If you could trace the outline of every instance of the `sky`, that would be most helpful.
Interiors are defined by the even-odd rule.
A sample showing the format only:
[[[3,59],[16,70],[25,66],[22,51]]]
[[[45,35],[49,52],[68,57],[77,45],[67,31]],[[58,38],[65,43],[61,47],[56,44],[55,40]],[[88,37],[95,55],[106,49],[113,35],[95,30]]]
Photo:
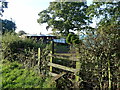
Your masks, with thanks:
[[[21,30],[25,31],[26,33],[33,34],[40,34],[40,33],[44,34],[48,34],[52,32],[53,31],[49,30],[47,32],[46,28],[46,24],[39,25],[41,24],[37,23],[37,19],[39,18],[38,13],[43,10],[47,9],[49,5],[49,2],[53,1],[51,0],[5,0],[9,2],[8,4],[8,8],[7,9],[3,9],[5,10],[3,14],[3,17],[1,18],[11,20],[14,22],[15,22],[15,23],[17,27],[16,32],[20,31]],[[91,2],[92,1],[88,0],[89,2],[90,4]]]

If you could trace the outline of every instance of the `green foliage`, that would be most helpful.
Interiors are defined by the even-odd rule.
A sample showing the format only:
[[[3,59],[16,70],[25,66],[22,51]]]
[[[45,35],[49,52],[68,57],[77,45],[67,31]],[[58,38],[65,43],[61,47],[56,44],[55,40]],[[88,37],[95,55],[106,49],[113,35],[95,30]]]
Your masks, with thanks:
[[[67,43],[72,44],[74,52],[72,52],[72,54],[76,52],[80,59],[81,66],[79,74],[80,78],[79,84],[79,88],[82,89],[88,90],[89,89],[102,89],[100,90],[107,89],[112,89],[114,90],[119,89],[119,76],[120,54],[120,47],[119,49],[120,43],[120,35],[119,14],[120,8],[119,6],[120,2],[108,3],[110,2],[99,2],[101,3],[96,2],[90,6],[88,8],[88,14],[90,17],[90,21],[94,17],[99,18],[96,29],[85,28],[83,25],[85,25],[89,22],[84,21],[88,19],[85,14],[87,6],[85,6],[85,3],[63,3],[53,2],[55,3],[50,3],[50,4],[49,8],[39,13],[40,17],[37,21],[41,24],[47,22],[48,26],[47,28],[52,27],[54,31],[58,31],[60,33],[64,35],[68,35],[67,38]],[[7,34],[3,36],[3,42],[2,40],[3,48],[3,52],[4,58],[15,61],[15,60],[22,61],[25,65],[31,69],[30,67],[34,67],[34,69],[39,69],[36,71],[42,73],[42,75],[47,76],[47,66],[49,58],[48,53],[49,55],[50,47],[49,45],[45,46],[40,44],[41,50],[41,54],[39,59],[36,59],[36,49],[40,46],[33,41],[29,39],[23,39],[25,40],[20,39],[17,35],[11,34]],[[58,88],[62,87],[65,88],[73,87],[73,83],[74,82],[70,81],[70,78],[64,77],[63,78],[58,80],[57,85],[53,85],[56,83],[54,82],[51,83],[51,78],[44,79],[36,77],[32,70],[21,69],[24,68],[15,62],[11,64],[9,63],[5,64],[5,65],[2,72],[5,80],[3,80],[3,84],[5,88],[8,87],[20,87],[31,88],[35,87],[52,88],[59,86]],[[80,44],[81,42],[78,37],[74,34],[70,33],[69,35],[70,30],[75,30],[73,31],[84,29],[84,31],[87,37],[84,38],[82,44]],[[70,63],[64,63],[65,61],[61,63],[60,61],[55,62],[58,63],[65,65]],[[82,9],[81,11],[81,7],[83,7]],[[27,76],[28,74],[29,78]],[[61,6],[62,3],[62,8]],[[33,82],[30,81],[35,81]]]
[[[45,77],[47,78],[38,75],[34,72],[32,68],[30,69],[24,69],[22,66],[22,64],[20,64],[17,62],[12,62],[12,63],[6,60],[7,61],[3,60],[3,65],[2,72],[1,72],[3,77],[2,78],[2,88],[46,88],[44,84],[46,83],[46,86],[48,85],[48,78],[50,82],[50,78],[49,77]],[[53,88],[53,86],[49,87],[49,88]]]
[[[93,85],[96,86],[92,88],[94,88],[109,89],[107,88],[116,89],[118,88],[118,84],[119,80],[118,77],[119,75],[118,70],[120,62],[119,61],[120,59],[119,54],[120,56],[119,47],[119,43],[118,43],[120,39],[119,34],[120,34],[119,29],[117,26],[109,26],[104,28],[106,29],[107,27],[107,31],[109,31],[109,33],[105,31],[103,27],[102,31],[101,33],[101,29],[99,30],[95,33],[92,32],[88,34],[85,40],[85,45],[84,43],[81,47],[80,45],[80,52],[79,57],[80,55],[80,61],[82,65],[81,64],[80,76],[82,79],[84,81],[80,83],[85,83],[89,86]],[[85,87],[84,84],[83,86]],[[96,37],[93,37],[94,36]]]
[[[2,20],[2,34],[4,34],[6,32],[14,32],[16,28],[16,24],[12,21],[5,19],[6,20]]]
[[[2,40],[2,44],[3,58],[7,58],[7,59],[12,61],[13,60],[19,60],[18,54],[21,54],[19,55],[23,54],[23,56],[26,52],[27,51],[34,48],[37,49],[40,45],[38,47],[38,43],[37,45],[36,42],[30,39],[23,39],[17,36],[16,34],[12,33],[5,33],[7,34],[3,35]]]
[[[95,3],[91,5],[88,9],[88,13],[91,17],[89,18],[91,19],[94,17],[99,18],[97,25],[97,28],[93,30],[89,29],[84,31],[87,37],[86,36],[83,40],[83,44],[78,47],[74,47],[73,49],[78,48],[79,50],[79,54],[81,66],[80,73],[79,75],[81,79],[80,86],[79,86],[80,88],[89,89],[110,89],[108,90],[115,89],[119,89],[119,73],[120,55],[120,47],[119,49],[120,43],[120,32],[119,17],[119,13],[120,7],[118,7],[120,2],[112,3],[107,3],[102,2],[98,3]],[[69,40],[71,40],[70,38]]]
[[[47,45],[45,44],[41,41],[35,42],[37,41],[27,38],[25,38],[23,39],[17,36],[17,34],[11,33],[7,33],[3,35],[2,42],[3,47],[2,48],[3,57],[4,59],[8,59],[9,62],[8,62],[4,64],[5,61],[3,61],[3,67],[4,67],[2,72],[4,76],[3,79],[3,87],[6,88],[40,88],[44,87],[44,89],[46,84],[46,87],[55,87],[54,84],[49,86],[49,83],[46,82],[45,79],[49,79],[48,74],[47,68],[47,64],[49,59],[48,55],[50,51],[50,44]],[[40,53],[41,51],[39,60],[38,58],[38,47],[39,47],[41,48]],[[41,77],[41,78],[37,75],[39,74]],[[43,83],[47,83],[43,85]],[[33,71],[34,68],[34,73]],[[22,64],[19,64],[20,63]],[[24,69],[25,68],[27,69]]]
[[[47,44],[49,45],[45,45],[47,46],[43,48],[39,48],[41,49],[40,52],[40,58],[36,60],[39,62],[37,63],[38,67],[37,67],[42,75],[46,75],[47,76],[49,74],[48,63],[50,59],[49,54],[51,50],[51,44]]]
[[[79,39],[79,37],[73,33],[69,33],[66,39],[66,42],[69,44],[80,44],[81,42]]]
[[[74,88],[73,85],[73,83],[68,79],[70,78],[63,76],[65,77],[62,77],[56,81],[57,83],[56,84],[57,88],[62,89],[67,89]]]
[[[37,41],[27,38],[25,38],[23,39],[17,36],[17,34],[11,33],[7,33],[3,35],[2,42],[2,50],[3,58],[13,62],[16,61],[17,61],[23,64],[24,67],[31,68],[29,67],[35,68],[37,73],[41,73],[45,75],[47,75],[47,64],[49,60],[49,56],[48,55],[51,49],[50,46],[51,48],[50,44],[45,44],[41,41],[35,42]],[[38,48],[42,49],[40,50],[41,54],[40,52],[40,57],[38,60]]]
[[[72,43],[71,38],[71,37],[74,35],[70,33],[70,35],[69,33],[66,39],[66,41],[69,45],[70,44]]]
[[[43,84],[43,88],[56,88],[56,82],[51,80],[53,79],[51,78],[47,78]]]
[[[120,1],[115,1],[117,2],[101,2],[97,3],[99,2],[93,2],[95,3],[91,4],[87,10],[87,13],[92,20],[94,17],[97,19],[99,18],[98,22],[97,27],[101,26],[101,27],[105,26],[104,27],[109,25],[118,24],[119,26],[120,18],[119,20],[120,14],[120,6],[119,8],[120,4]]]
[[[8,2],[7,2],[3,0],[1,0],[0,3],[1,3],[0,10],[0,15],[3,16],[2,13],[4,12],[4,8],[8,8]]]
[[[18,33],[19,36],[26,34],[26,32],[22,30],[21,29]]]
[[[97,64],[97,66],[93,66],[96,67],[98,71],[95,71],[100,73],[96,74],[99,79],[98,79],[100,87],[101,88],[109,88],[109,90],[112,88],[113,89],[118,89],[119,85],[119,81],[118,77],[119,75],[118,71],[119,65],[120,56],[119,58],[120,52],[120,47],[119,49],[120,43],[119,45],[120,39],[120,24],[119,26],[120,18],[120,9],[119,4],[120,6],[120,1],[115,1],[117,2],[102,2],[98,3],[96,2],[93,4],[88,8],[89,12],[88,12],[91,17],[94,18],[92,17],[100,18],[98,22],[97,23],[97,28],[95,32],[95,33],[97,36],[96,38],[92,38],[88,40],[94,39],[91,41],[94,42],[89,44],[91,44],[90,47],[91,47],[95,50],[93,50],[90,48],[91,49],[87,52],[92,54],[93,53],[89,51],[93,51],[95,56],[91,55],[94,61],[95,59]],[[93,11],[95,12],[90,12]],[[103,85],[104,82],[104,87]]]
[[[61,2],[63,3],[57,2],[51,2],[48,8],[48,9],[41,11],[38,15],[41,17],[37,20],[39,24],[47,23],[49,25],[46,27],[47,29],[51,27],[52,28],[54,32],[60,33],[61,35],[65,37],[69,34],[70,30],[76,31],[81,30],[85,28],[87,23],[89,22],[88,19],[88,18],[85,13],[86,13],[87,6],[85,2]]]

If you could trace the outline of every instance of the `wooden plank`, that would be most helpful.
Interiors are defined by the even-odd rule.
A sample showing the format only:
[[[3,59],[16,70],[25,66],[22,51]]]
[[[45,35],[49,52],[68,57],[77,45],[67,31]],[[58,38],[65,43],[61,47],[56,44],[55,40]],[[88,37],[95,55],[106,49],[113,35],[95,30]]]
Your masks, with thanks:
[[[72,61],[79,61],[79,58],[73,57],[62,55],[53,55],[49,54],[50,58],[51,57],[62,59],[66,59]]]
[[[54,81],[58,79],[67,73],[64,72],[60,74],[59,74],[52,78],[52,81]]]
[[[54,77],[58,75],[58,74],[50,72],[49,71],[49,75],[54,76]]]
[[[53,67],[61,69],[72,72],[77,72],[77,70],[73,68],[71,68],[57,64],[56,64],[49,62],[48,65]]]

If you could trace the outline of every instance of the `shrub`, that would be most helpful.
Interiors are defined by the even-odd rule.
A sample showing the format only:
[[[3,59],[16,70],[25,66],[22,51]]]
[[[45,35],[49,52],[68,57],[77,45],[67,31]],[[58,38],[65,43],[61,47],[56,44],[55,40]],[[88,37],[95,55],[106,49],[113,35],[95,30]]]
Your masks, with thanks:
[[[31,70],[29,70],[22,68],[22,65],[16,62],[10,63],[12,62],[6,62],[8,63],[3,63],[2,76],[3,76],[2,80],[2,84],[3,86],[1,87],[6,88],[28,88],[37,87],[41,88],[42,87],[41,84],[42,78],[38,77],[40,76],[35,75],[35,73]],[[34,83],[37,82],[39,83]]]
[[[119,81],[118,77],[119,75],[118,71],[120,62],[119,63],[120,57],[120,52],[118,51],[120,48],[118,48],[120,45],[119,40],[120,42],[120,33],[119,29],[116,29],[116,27],[112,28],[112,26],[107,26],[110,28],[106,31],[109,31],[109,33],[105,31],[106,27],[101,31],[98,29],[97,33],[92,31],[88,33],[88,37],[85,37],[87,38],[83,40],[85,41],[83,45],[79,46],[80,50],[80,55],[79,53],[81,66],[80,72],[80,76],[83,81],[83,82],[80,83],[84,83],[83,87],[86,88],[84,87],[88,86],[87,88],[91,87],[93,88],[106,89],[110,88],[113,89],[117,89],[119,85],[118,86]]]
[[[35,68],[39,71],[36,72],[40,73],[39,72],[46,74],[47,73],[46,68],[47,70],[47,65],[48,61],[47,63],[49,57],[48,56],[49,53],[51,48],[49,47],[52,45],[48,44],[45,44],[41,41],[35,42],[37,41],[27,38],[23,39],[19,37],[17,37],[19,36],[13,33],[6,33],[5,35],[4,33],[2,40],[2,44],[3,58],[13,62],[16,61],[18,61],[23,64],[24,67],[31,68],[29,67]],[[40,55],[40,57],[38,60],[38,50],[39,46],[41,48],[40,53],[41,51]]]
[[[22,64],[20,64],[17,62],[10,62],[6,60],[6,62],[4,59],[3,64],[2,72],[0,70],[0,74],[1,72],[3,77],[2,78],[2,88],[47,88],[47,85],[48,87],[50,83],[48,83],[48,79],[50,81],[51,78],[49,77],[42,77],[34,72],[32,68],[30,69],[26,69],[22,67]],[[49,88],[51,88],[55,87],[54,85]]]
[[[18,56],[25,56],[26,58],[26,52],[28,56],[29,53],[29,57],[31,55],[30,52],[27,51],[31,51],[32,48],[34,51],[37,51],[38,47],[42,47],[42,48],[46,46],[40,42],[36,43],[34,40],[27,38],[23,39],[19,37],[17,37],[19,36],[13,33],[7,33],[3,35],[2,40],[2,46],[3,56],[4,60],[5,58],[11,61],[18,60],[20,60],[20,57]]]
[[[69,33],[66,39],[66,42],[69,44],[80,44],[81,42],[82,41],[78,39],[80,38],[75,34],[73,33]]]
[[[43,88],[56,88],[56,82],[51,80],[53,78],[47,78],[43,84]]]

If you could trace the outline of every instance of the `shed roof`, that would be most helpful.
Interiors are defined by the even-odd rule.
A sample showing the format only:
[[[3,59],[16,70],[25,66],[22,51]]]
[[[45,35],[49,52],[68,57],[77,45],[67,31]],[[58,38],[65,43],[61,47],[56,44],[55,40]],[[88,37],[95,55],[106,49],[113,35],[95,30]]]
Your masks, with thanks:
[[[54,35],[50,35],[38,34],[27,34],[24,36],[36,36],[43,37],[41,36],[48,37],[56,37]]]

